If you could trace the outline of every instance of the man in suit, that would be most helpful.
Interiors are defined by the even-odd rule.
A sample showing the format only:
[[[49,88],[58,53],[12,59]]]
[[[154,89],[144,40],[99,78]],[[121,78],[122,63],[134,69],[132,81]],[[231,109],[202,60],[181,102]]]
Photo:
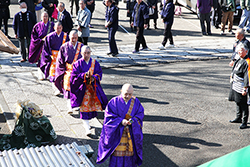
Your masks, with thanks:
[[[13,21],[13,27],[15,35],[16,36],[14,37],[19,39],[19,44],[21,47],[21,52],[22,58],[21,62],[25,62],[27,60],[26,57],[25,39],[26,37],[27,43],[27,49],[30,45],[31,33],[32,29],[35,24],[36,23],[34,14],[32,12],[28,11],[27,10],[27,6],[25,2],[21,2],[23,3],[20,3],[20,9],[21,11],[15,14]],[[28,49],[28,53],[29,53],[29,49]]]
[[[4,20],[4,25],[5,35],[10,38],[8,35],[8,20],[10,17],[9,4],[10,6],[10,0],[0,0],[0,30],[2,26],[2,20]]]
[[[72,30],[73,26],[73,22],[71,17],[69,13],[70,12],[67,12],[65,8],[65,4],[62,2],[60,2],[58,6],[58,21],[62,23],[63,28],[63,32],[69,33]]]
[[[116,46],[115,38],[115,34],[118,28],[118,8],[113,2],[113,0],[105,0],[105,4],[107,8],[106,11],[105,20],[105,26],[108,30],[109,45],[110,51],[110,52],[106,54],[109,55],[116,56],[118,53],[117,44]]]

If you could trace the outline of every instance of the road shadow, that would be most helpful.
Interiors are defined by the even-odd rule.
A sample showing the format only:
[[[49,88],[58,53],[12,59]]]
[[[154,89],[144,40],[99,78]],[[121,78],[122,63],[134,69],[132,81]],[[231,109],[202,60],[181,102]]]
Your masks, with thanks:
[[[172,167],[177,167],[177,165],[156,147],[155,144],[160,145],[163,147],[171,146],[184,149],[187,149],[196,150],[200,148],[191,144],[199,144],[204,145],[210,147],[218,147],[222,146],[221,144],[209,142],[200,139],[188,137],[181,137],[166,135],[143,134],[144,140],[143,138],[143,143],[145,143],[143,146],[143,167],[157,166]],[[170,151],[169,154],[171,154]]]
[[[145,115],[143,121],[146,122],[144,121],[155,122],[179,122],[185,124],[198,125],[202,124],[201,123],[194,121],[195,122],[185,120],[185,119],[173,117],[167,116],[161,116],[149,115]]]

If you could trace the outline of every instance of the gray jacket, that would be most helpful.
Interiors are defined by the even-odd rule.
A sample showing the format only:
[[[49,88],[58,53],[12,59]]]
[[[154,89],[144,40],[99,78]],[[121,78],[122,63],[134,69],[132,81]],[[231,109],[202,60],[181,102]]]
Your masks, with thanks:
[[[80,26],[82,31],[80,31],[82,32],[78,31],[78,37],[89,37],[90,35],[89,25],[91,16],[91,13],[87,7],[85,7],[82,11],[81,8],[78,12],[78,16],[77,14],[75,25],[76,25]]]

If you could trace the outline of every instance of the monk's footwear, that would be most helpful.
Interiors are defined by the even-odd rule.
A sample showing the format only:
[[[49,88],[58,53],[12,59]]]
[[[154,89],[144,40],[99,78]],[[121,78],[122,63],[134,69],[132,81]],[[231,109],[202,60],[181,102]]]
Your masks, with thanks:
[[[237,119],[237,118],[233,120],[228,121],[231,123],[242,123],[242,120],[241,119]]]
[[[240,129],[246,129],[247,128],[247,124],[246,123],[242,123],[240,126]]]
[[[69,109],[68,114],[72,115],[74,113],[72,112],[74,111],[70,110]]]

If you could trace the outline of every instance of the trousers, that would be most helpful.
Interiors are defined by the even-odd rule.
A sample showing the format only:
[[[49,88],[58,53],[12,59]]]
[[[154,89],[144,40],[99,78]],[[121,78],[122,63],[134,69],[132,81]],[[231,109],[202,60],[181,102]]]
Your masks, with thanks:
[[[22,59],[26,60],[27,59],[26,56],[27,58],[25,43],[25,39],[26,38],[27,46],[28,50],[28,55],[29,53],[30,41],[30,37],[26,37],[24,39],[24,36],[23,38],[19,38],[19,45],[21,49],[21,51]]]
[[[143,48],[147,48],[146,42],[144,36],[144,27],[137,27],[136,41],[135,46],[135,50],[138,51],[139,51],[139,50],[140,45],[141,43]]]
[[[242,13],[239,25],[237,25],[241,28],[244,28],[245,24],[246,25],[246,29],[249,30],[250,28],[250,10],[244,9],[242,12]],[[246,23],[247,21],[248,21],[247,26]]]
[[[118,28],[116,28],[110,27],[112,28],[108,28],[108,34],[109,44],[109,48],[111,53],[118,53],[118,50],[115,39],[115,34]]]
[[[162,44],[164,47],[166,45],[168,38],[169,40],[171,45],[175,44],[173,43],[173,39],[171,30],[172,24],[164,24],[164,38]]]
[[[206,33],[205,27],[205,23],[204,23],[206,20],[207,32],[207,33],[211,33],[210,17],[210,13],[206,13],[204,14],[200,13],[200,23],[202,31],[202,33]]]
[[[222,10],[222,15],[223,13],[222,17],[221,30],[222,31],[224,32],[225,31],[225,27],[227,20],[228,22],[228,31],[231,31],[233,26],[234,12],[233,11],[223,12]]]

